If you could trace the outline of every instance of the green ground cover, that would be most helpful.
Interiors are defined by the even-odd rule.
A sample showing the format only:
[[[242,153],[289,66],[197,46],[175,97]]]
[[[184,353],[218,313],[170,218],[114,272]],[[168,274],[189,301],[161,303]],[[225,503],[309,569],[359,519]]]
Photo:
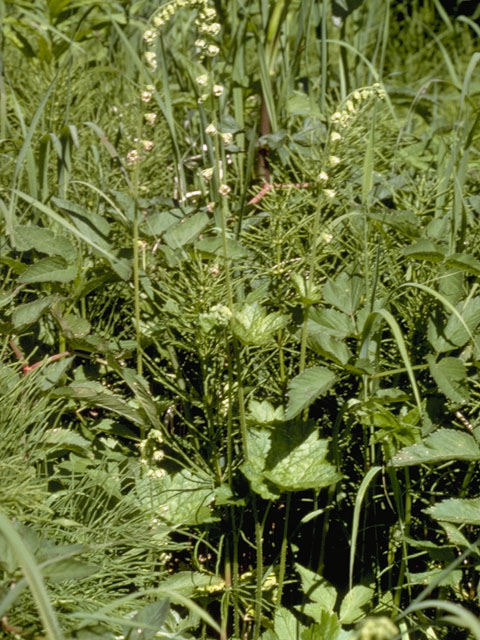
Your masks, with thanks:
[[[0,349],[0,622],[4,638],[294,640],[479,639],[480,480],[480,305],[479,8],[463,2],[381,0],[177,0],[161,5],[149,0],[0,0]]]

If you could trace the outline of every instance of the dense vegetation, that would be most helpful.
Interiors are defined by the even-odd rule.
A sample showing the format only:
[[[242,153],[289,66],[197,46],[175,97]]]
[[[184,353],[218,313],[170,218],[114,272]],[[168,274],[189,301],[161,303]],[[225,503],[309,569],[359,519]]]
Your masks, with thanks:
[[[290,640],[479,639],[480,451],[480,264],[479,7],[459,0],[450,14],[439,0],[176,0],[159,5],[149,0],[0,0],[0,244],[0,426],[0,617],[3,636],[16,638]]]

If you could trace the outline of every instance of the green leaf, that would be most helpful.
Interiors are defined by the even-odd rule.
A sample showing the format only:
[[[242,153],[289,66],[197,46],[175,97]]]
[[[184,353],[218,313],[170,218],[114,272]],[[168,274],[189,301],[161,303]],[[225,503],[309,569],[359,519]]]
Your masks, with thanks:
[[[248,412],[247,419],[249,423],[254,426],[259,425],[267,425],[276,423],[284,420],[284,412],[281,406],[276,408],[267,400],[261,402],[253,400],[250,400],[248,407]]]
[[[170,609],[169,601],[166,597],[165,599],[145,605],[135,616],[134,620],[137,624],[138,628],[124,628],[123,636],[128,640],[152,640],[161,629],[166,619]]]
[[[270,431],[266,429],[260,429],[250,428],[247,433],[248,461],[241,465],[240,469],[250,483],[251,488],[265,500],[276,500],[281,495],[276,487],[266,480],[263,474],[267,456],[271,446]]]
[[[185,526],[189,525],[193,526],[220,520],[213,512],[211,506],[215,497],[212,481],[209,476],[196,474],[189,470],[185,469],[175,474],[167,476],[161,480],[161,503],[158,516],[171,524]]]
[[[15,246],[18,251],[28,251],[32,249],[50,256],[58,255],[63,257],[69,263],[75,262],[77,256],[75,248],[67,238],[61,236],[57,236],[49,229],[32,225],[33,226],[17,226],[14,228]]]
[[[427,360],[431,374],[438,386],[439,390],[453,402],[462,403],[469,399],[469,391],[465,381],[467,377],[467,373],[465,365],[460,359],[451,357],[446,357],[437,362],[432,354],[427,354]]]
[[[224,252],[223,242],[221,237],[207,237],[200,240],[195,244],[195,248],[199,251],[206,254],[210,254],[214,256],[223,256]],[[232,238],[227,238],[226,243],[227,255],[229,259],[234,260],[244,258],[248,255],[247,250],[242,246],[240,242]]]
[[[480,449],[478,444],[474,438],[469,434],[463,431],[450,429],[439,429],[426,437],[423,444],[417,444],[403,448],[392,458],[389,464],[398,467],[418,464],[443,462],[449,460],[480,460]]]
[[[347,364],[354,356],[346,344],[325,332],[317,331],[314,333],[309,332],[307,338],[307,346],[312,349],[316,353],[337,363],[343,365]]]
[[[364,283],[362,277],[356,274],[350,275],[344,271],[333,280],[329,279],[324,287],[323,292],[324,300],[344,313],[351,315],[359,308],[362,297],[364,293]]]
[[[332,611],[328,611],[324,609],[320,609],[313,615],[309,614],[316,622],[316,624],[311,625],[301,633],[301,640],[353,640],[357,638],[355,632],[347,631],[343,630],[339,621],[337,614]],[[314,603],[306,606],[315,607]]]
[[[50,450],[69,450],[84,455],[89,453],[91,449],[90,442],[75,432],[68,429],[60,428],[55,428],[53,429],[47,430],[42,438],[42,446]]]
[[[204,212],[199,212],[170,227],[164,235],[165,242],[173,249],[179,248],[194,241],[203,230],[209,223],[209,216]]]
[[[164,233],[168,229],[179,222],[179,215],[169,211],[158,211],[149,215],[143,220],[139,226],[141,232],[148,236],[158,236]]]
[[[288,317],[278,312],[274,312],[267,315],[266,309],[256,302],[252,304],[244,304],[234,311],[232,322],[232,329],[236,337],[243,343],[247,345],[258,346],[267,343],[272,340],[276,332],[283,328],[288,323]]]
[[[459,303],[455,308],[459,314],[453,313],[450,316],[445,326],[443,323],[436,323],[430,318],[428,329],[428,339],[436,351],[439,353],[452,350],[456,348],[464,346],[472,337],[473,333],[480,323],[480,297],[475,297]]]
[[[297,619],[291,611],[283,607],[280,607],[276,609],[274,617],[274,630],[280,640],[298,640],[302,632],[305,628]]]
[[[50,580],[58,582],[66,580],[79,580],[90,576],[100,571],[101,566],[70,558],[66,558],[41,566],[42,575]]]
[[[24,283],[51,282],[70,282],[75,279],[77,270],[75,266],[70,266],[62,256],[54,256],[52,257],[44,258],[37,261],[33,264],[27,267],[19,277],[17,282]]]
[[[319,310],[315,308],[310,310],[308,322],[308,330],[315,333],[320,331],[325,332],[340,340],[356,334],[355,330],[351,317],[343,313],[334,309],[323,308]]]
[[[179,571],[165,578],[159,583],[159,587],[164,591],[171,594],[173,600],[176,593],[188,597],[199,591],[206,591],[210,588],[222,585],[222,580],[218,577],[196,571]]]
[[[446,266],[462,270],[477,276],[480,275],[480,261],[476,259],[472,256],[467,254],[457,253],[447,257],[445,262]]]
[[[104,217],[92,211],[85,209],[80,205],[74,202],[55,197],[51,198],[53,204],[67,212],[73,223],[85,239],[107,251],[111,251],[111,245],[110,241],[111,233],[111,226]]]
[[[437,520],[458,524],[462,523],[476,526],[480,525],[480,498],[469,499],[451,498],[445,500],[426,509],[424,511]]]
[[[424,238],[419,240],[410,246],[403,250],[404,257],[433,262],[442,262],[445,256],[436,246],[431,240],[430,240]]]
[[[324,367],[316,366],[304,370],[304,371],[291,380],[288,386],[288,392],[289,400],[285,416],[285,420],[290,420],[300,414],[304,409],[308,407],[320,396],[326,393],[330,387],[334,384],[336,377],[330,370]]]
[[[328,581],[318,574],[296,563],[295,568],[300,576],[303,594],[322,608],[328,611],[333,611],[337,598],[337,591]],[[306,614],[309,611],[305,610]]]
[[[363,608],[372,600],[374,592],[373,588],[361,585],[356,585],[346,595],[343,600],[340,607],[340,621],[344,624],[351,624],[363,618],[365,614]]]
[[[45,310],[50,308],[56,299],[56,296],[46,296],[35,301],[20,305],[16,307],[12,314],[12,320],[13,324],[16,329],[27,326],[36,322]]]

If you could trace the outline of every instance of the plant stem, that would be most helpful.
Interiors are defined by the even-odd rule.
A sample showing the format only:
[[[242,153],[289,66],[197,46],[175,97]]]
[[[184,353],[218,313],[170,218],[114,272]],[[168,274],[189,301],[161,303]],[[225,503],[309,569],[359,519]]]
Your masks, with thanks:
[[[276,603],[277,608],[281,606],[286,569],[287,544],[288,542],[288,531],[289,517],[291,505],[291,494],[289,491],[286,498],[286,507],[282,540],[280,554],[280,560],[278,578],[278,589]]]

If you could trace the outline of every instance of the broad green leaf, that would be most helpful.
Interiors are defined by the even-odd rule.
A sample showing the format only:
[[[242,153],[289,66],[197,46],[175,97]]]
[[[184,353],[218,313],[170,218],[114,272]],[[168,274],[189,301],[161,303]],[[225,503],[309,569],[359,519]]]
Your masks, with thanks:
[[[302,275],[297,273],[292,273],[290,276],[294,284],[303,305],[313,305],[321,300],[321,293],[320,288]]]
[[[209,216],[204,212],[199,212],[170,227],[164,235],[164,240],[173,250],[184,246],[189,243],[193,242],[209,223]]]
[[[126,639],[131,640],[134,638],[137,640],[152,640],[161,629],[166,619],[170,609],[169,600],[166,598],[163,600],[147,604],[135,615],[134,620],[138,628],[133,629],[128,627],[124,628],[123,634]]]
[[[143,220],[139,226],[141,232],[148,236],[158,236],[162,234],[175,224],[179,222],[179,215],[169,211],[158,211],[149,215]]]
[[[344,624],[351,624],[363,618],[365,614],[363,608],[372,600],[374,592],[373,588],[361,585],[356,585],[346,595],[343,600],[340,607],[340,621]]]
[[[309,332],[324,331],[336,338],[341,339],[354,335],[356,332],[351,317],[337,310],[325,308],[321,309],[311,308],[309,315],[308,326]]]
[[[395,211],[391,213],[384,213],[368,212],[368,218],[378,221],[383,225],[389,226],[411,239],[418,238],[420,234],[419,221],[418,217],[414,212],[408,211]]]
[[[195,243],[195,248],[200,252],[217,256],[223,256],[224,252],[223,242],[221,237],[210,237],[204,238]],[[246,257],[248,254],[247,250],[242,246],[240,242],[232,238],[227,238],[226,243],[227,257],[232,260],[240,259]]]
[[[77,256],[75,248],[67,238],[61,236],[57,236],[49,229],[32,225],[28,226],[15,226],[15,243],[17,251],[26,251],[34,249],[41,253],[45,253],[50,256],[58,255],[63,257],[67,262],[71,263],[75,261]]]
[[[423,444],[417,444],[403,448],[393,457],[389,464],[393,466],[406,466],[418,464],[433,463],[443,462],[449,460],[480,460],[480,449],[476,440],[469,434],[463,431],[450,429],[439,429],[426,437]]]
[[[35,383],[38,389],[45,391],[55,386],[59,381],[71,365],[74,359],[73,357],[65,357],[60,360],[42,366],[35,377]]]
[[[356,274],[350,275],[344,271],[333,280],[329,278],[323,289],[323,296],[325,301],[345,313],[351,315],[359,308],[365,289],[362,277]]]
[[[430,507],[424,511],[437,520],[458,524],[480,525],[480,498],[467,499],[455,498],[451,498],[445,500]]]
[[[177,594],[188,597],[199,591],[206,591],[210,588],[222,585],[222,581],[218,576],[214,576],[196,571],[179,571],[165,578],[158,583],[161,590],[166,592],[171,593],[171,600]]]
[[[346,365],[353,357],[353,354],[344,342],[325,332],[320,331],[310,332],[308,333],[307,342],[308,347],[325,358],[332,360],[338,364]]]
[[[247,345],[258,346],[266,343],[273,339],[277,331],[283,328],[288,323],[288,317],[278,312],[274,312],[267,315],[266,309],[256,302],[252,304],[244,304],[239,308],[234,310],[232,321],[232,329],[236,337],[243,343]]]
[[[480,261],[470,255],[461,253],[457,253],[449,256],[446,259],[445,264],[449,267],[460,269],[474,275],[480,275]]]
[[[16,306],[12,314],[12,321],[15,328],[23,327],[32,324],[38,320],[44,311],[52,306],[56,299],[56,296],[46,296],[31,302]]]
[[[444,571],[444,569],[438,568],[434,568],[428,571],[413,573],[409,571],[408,576],[409,584],[416,585],[420,585],[426,587],[431,584],[432,581],[438,579]],[[460,581],[462,580],[462,570],[453,570],[439,579],[435,585],[451,587],[457,589],[459,588]]]
[[[163,504],[159,508],[158,516],[173,525],[192,526],[218,521],[220,519],[213,512],[211,506],[215,497],[212,479],[206,475],[198,475],[189,470],[185,469],[175,474],[167,476],[160,480],[161,484],[161,490],[160,499]]]
[[[58,450],[63,449],[76,452],[84,455],[89,453],[91,449],[90,442],[77,433],[69,429],[59,428],[55,428],[53,429],[47,430],[42,438],[42,446],[50,450]]]
[[[28,266],[18,278],[18,282],[23,283],[52,282],[70,282],[75,279],[77,272],[76,266],[71,266],[62,256],[52,256],[54,257],[43,258]]]
[[[111,226],[104,217],[92,211],[85,209],[80,205],[74,202],[55,197],[52,197],[52,203],[59,208],[67,212],[72,221],[83,237],[98,246],[107,251],[111,251]]]
[[[276,487],[266,480],[263,474],[265,466],[266,459],[271,446],[270,431],[266,429],[260,429],[250,428],[247,434],[248,456],[248,462],[243,463],[240,468],[242,472],[248,480],[253,491],[260,495],[264,500],[276,500],[281,495]]]
[[[326,580],[318,574],[297,563],[295,565],[295,570],[299,573],[302,587],[302,593],[312,601],[318,604],[322,608],[328,611],[333,611],[337,598],[337,593],[335,588]]]
[[[85,319],[78,315],[69,313],[63,316],[57,317],[59,323],[64,334],[69,338],[83,338],[89,334],[91,327],[90,323]]]
[[[288,386],[288,395],[289,399],[285,417],[286,420],[290,420],[300,414],[304,409],[308,407],[320,396],[327,392],[329,388],[333,385],[336,379],[335,375],[328,369],[324,367],[316,366],[304,370],[304,371],[291,380]]]
[[[404,257],[433,262],[441,262],[445,258],[444,253],[440,251],[432,241],[424,238],[419,240],[410,246],[403,250]]]
[[[254,400],[250,400],[248,407],[247,421],[253,426],[260,425],[267,425],[276,423],[284,420],[284,411],[282,407],[275,408],[267,399],[261,402]]]
[[[291,611],[283,607],[279,607],[275,612],[274,619],[274,630],[280,640],[299,640],[300,637],[305,628],[299,621]]]
[[[313,608],[317,606],[316,604],[311,604],[306,607],[312,607],[312,611],[314,615],[309,614],[316,622],[301,633],[301,640],[355,640],[357,637],[356,632],[343,630],[339,621],[337,614],[332,611],[328,611],[324,609],[317,609],[314,613]]]
[[[455,307],[462,319],[455,313],[451,314],[446,324],[437,324],[430,318],[428,329],[428,339],[436,351],[440,353],[464,346],[471,338],[473,333],[480,323],[480,297],[475,297],[459,304]]]
[[[101,567],[98,565],[71,558],[66,558],[41,566],[42,575],[50,580],[58,582],[59,581],[80,579],[91,576],[99,571]]]
[[[274,428],[271,434],[271,447],[265,462],[264,477],[278,488],[281,492],[288,491],[301,491],[309,489],[319,489],[333,484],[341,479],[341,474],[337,473],[335,467],[326,460],[328,449],[328,439],[319,439],[317,431],[308,425],[299,425],[283,424]]]
[[[437,384],[439,389],[446,397],[454,402],[462,403],[468,400],[469,396],[469,391],[466,382],[467,374],[466,367],[461,359],[450,357],[446,357],[436,362],[433,354],[427,354],[427,360],[431,374]]]

